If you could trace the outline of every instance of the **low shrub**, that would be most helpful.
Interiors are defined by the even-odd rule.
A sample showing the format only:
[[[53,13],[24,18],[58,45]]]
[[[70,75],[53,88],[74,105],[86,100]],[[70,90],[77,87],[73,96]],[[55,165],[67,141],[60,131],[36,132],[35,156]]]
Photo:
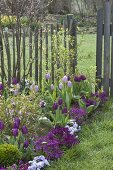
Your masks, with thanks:
[[[21,157],[21,153],[16,146],[9,144],[3,144],[1,145],[0,146],[0,165],[3,166],[9,166],[13,164],[18,162],[19,159],[20,161]]]

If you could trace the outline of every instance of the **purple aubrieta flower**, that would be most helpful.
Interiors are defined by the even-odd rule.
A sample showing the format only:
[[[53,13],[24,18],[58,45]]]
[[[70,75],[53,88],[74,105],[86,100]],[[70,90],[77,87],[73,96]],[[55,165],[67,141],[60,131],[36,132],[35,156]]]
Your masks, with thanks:
[[[49,74],[48,72],[45,76],[45,79],[48,80],[51,78],[50,72]]]
[[[28,148],[29,144],[29,142],[30,141],[26,140],[25,139],[23,147],[26,148]]]
[[[62,98],[59,98],[58,100],[58,104],[61,105],[63,104],[63,102]]]
[[[54,86],[55,85],[51,84],[51,90],[54,90]]]
[[[1,132],[4,128],[4,123],[1,119],[0,121],[0,130]]]
[[[54,109],[52,110],[57,110],[58,108],[58,103],[56,102],[54,102],[52,108]]]
[[[28,132],[28,130],[26,126],[24,125],[22,128],[22,132],[23,134],[27,134]]]
[[[3,90],[4,88],[3,84],[1,82],[0,84],[0,90]]]
[[[18,82],[17,78],[14,77],[12,80],[12,84],[16,85]]]
[[[72,87],[72,82],[71,81],[67,81],[69,82],[67,83],[68,87]]]
[[[67,83],[68,79],[69,78],[65,75],[62,79],[63,84],[64,83]]]
[[[12,133],[14,137],[18,136],[18,129],[17,128],[13,128],[12,131]]]
[[[63,84],[61,82],[59,85],[59,89],[62,90],[63,86]]]

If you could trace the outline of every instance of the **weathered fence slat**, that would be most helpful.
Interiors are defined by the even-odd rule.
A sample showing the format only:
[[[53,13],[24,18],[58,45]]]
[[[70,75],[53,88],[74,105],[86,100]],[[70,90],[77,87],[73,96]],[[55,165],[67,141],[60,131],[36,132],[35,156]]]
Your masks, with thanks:
[[[32,77],[32,61],[33,63],[32,58],[32,31],[30,27],[29,36],[29,54],[30,68],[30,77]]]
[[[3,48],[2,35],[1,30],[0,32],[0,53],[1,65],[0,63],[1,67],[1,72],[2,84],[4,81],[5,74],[4,65],[4,61]]]
[[[53,24],[51,24],[51,73],[52,79],[52,83],[54,83],[54,61],[53,48]]]
[[[35,81],[37,85],[38,83],[38,28],[36,28],[35,33],[35,37],[34,39],[35,43]]]
[[[98,10],[97,15],[97,35],[96,50],[96,66],[97,68],[96,77],[99,81],[98,80],[99,84],[98,82],[98,87],[101,88],[102,82],[101,83],[102,73],[102,43],[103,35],[102,37],[103,33],[103,8],[102,7]]]
[[[111,97],[113,97],[113,0],[112,2],[112,14],[111,19],[112,23],[111,30],[112,39],[111,44],[111,80],[110,93]]]
[[[9,43],[8,34],[7,32],[4,32],[4,36],[5,40],[3,41],[5,41],[5,45],[7,58],[8,72],[8,83],[10,86],[11,82],[11,62],[10,49]]]
[[[110,3],[111,2],[107,1],[105,3],[105,9],[104,24],[104,90],[109,96],[109,84],[110,68]]]
[[[26,42],[26,36],[25,29],[23,29],[23,82],[25,87],[25,80],[26,66],[26,44],[25,46]]]
[[[16,66],[15,53],[15,30],[13,29],[12,35],[13,33],[12,37],[13,35],[13,77],[16,77]]]
[[[40,58],[39,71],[39,86],[41,90],[42,88],[42,39],[43,37],[42,32],[42,28],[41,26],[40,33]]]
[[[46,25],[45,38],[45,42],[46,54],[45,53],[46,59],[46,71],[48,71],[48,25]]]
[[[69,29],[69,34],[70,38],[69,43],[70,57],[70,74],[76,73],[75,72],[75,68],[77,65],[77,39],[76,24],[76,20],[72,18],[71,21],[69,19],[68,23],[69,21],[68,25]],[[70,27],[69,25],[70,22]]]
[[[66,50],[66,20],[63,20],[63,24],[64,34],[64,47]],[[65,75],[67,70],[66,67],[67,59],[65,59],[64,64],[64,73]]]
[[[59,56],[60,58],[59,53],[59,29],[60,31],[59,27],[59,23],[57,22],[56,28],[56,32],[57,42],[57,53],[56,57],[57,69],[61,68],[60,67],[60,61]]]

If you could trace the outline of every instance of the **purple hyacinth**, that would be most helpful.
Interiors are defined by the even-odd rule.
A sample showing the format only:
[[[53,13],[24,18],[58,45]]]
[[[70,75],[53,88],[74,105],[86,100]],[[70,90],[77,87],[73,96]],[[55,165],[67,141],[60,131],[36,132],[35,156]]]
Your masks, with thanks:
[[[45,79],[48,80],[51,78],[50,72],[49,74],[48,72],[45,76]]]
[[[75,82],[81,82],[81,80],[80,76],[75,76],[74,79]]]
[[[80,75],[80,79],[84,81],[85,79],[86,81],[86,76],[84,75]]]
[[[58,108],[58,103],[56,102],[54,102],[52,108],[54,109],[52,110],[57,110]]]
[[[63,102],[62,98],[60,98],[58,99],[58,103],[60,106],[64,103]]]
[[[13,128],[17,128],[18,129],[20,124],[20,120],[17,116],[14,120]]]
[[[28,140],[25,140],[24,143],[23,147],[26,148],[28,148],[29,144]]]
[[[3,84],[1,82],[0,84],[0,90],[3,90],[4,88]]]
[[[1,132],[4,128],[4,123],[1,119],[0,121],[0,130]]]
[[[16,85],[18,82],[17,78],[14,77],[12,80],[12,84]]]
[[[22,132],[23,134],[27,134],[28,132],[28,130],[26,126],[24,125],[22,128]]]
[[[18,129],[17,128],[13,128],[12,131],[12,133],[14,137],[18,136]]]

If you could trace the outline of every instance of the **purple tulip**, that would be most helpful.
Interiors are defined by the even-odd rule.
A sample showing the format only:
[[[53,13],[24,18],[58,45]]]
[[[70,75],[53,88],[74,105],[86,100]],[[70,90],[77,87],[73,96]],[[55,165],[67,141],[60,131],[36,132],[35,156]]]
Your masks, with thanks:
[[[26,148],[28,148],[29,143],[27,139],[26,141],[25,139],[23,147]]]
[[[67,109],[67,107],[65,107],[62,109],[62,113],[65,114],[68,112]]]
[[[71,81],[67,81],[69,82],[67,83],[68,87],[72,87],[72,82]]]
[[[75,82],[80,82],[81,80],[80,76],[75,76],[74,79]]]
[[[61,105],[63,104],[63,102],[62,98],[59,98],[58,100],[58,104]]]
[[[67,83],[68,79],[69,78],[65,75],[62,79],[63,83]]]
[[[12,131],[12,133],[14,137],[18,136],[18,129],[17,128],[13,128]]]
[[[12,84],[16,85],[18,82],[17,78],[13,78],[12,80]]]
[[[0,90],[3,90],[4,88],[3,84],[1,82],[0,84]]]
[[[80,79],[84,81],[85,79],[86,81],[86,79],[85,75],[80,75]]]
[[[58,108],[58,103],[56,102],[54,102],[53,107],[52,105],[53,110],[57,110]]]
[[[4,123],[1,119],[0,121],[0,130],[1,132],[4,128]]]
[[[18,123],[20,126],[20,119],[17,117],[15,117],[14,121]]]
[[[54,86],[55,85],[51,84],[51,90],[54,90]]]
[[[48,80],[51,78],[50,72],[49,74],[48,72],[45,76],[45,79]]]
[[[59,86],[60,91],[63,87],[63,84],[61,82],[59,85]]]
[[[28,130],[26,126],[24,125],[22,128],[22,132],[23,134],[27,134],[28,132]]]

